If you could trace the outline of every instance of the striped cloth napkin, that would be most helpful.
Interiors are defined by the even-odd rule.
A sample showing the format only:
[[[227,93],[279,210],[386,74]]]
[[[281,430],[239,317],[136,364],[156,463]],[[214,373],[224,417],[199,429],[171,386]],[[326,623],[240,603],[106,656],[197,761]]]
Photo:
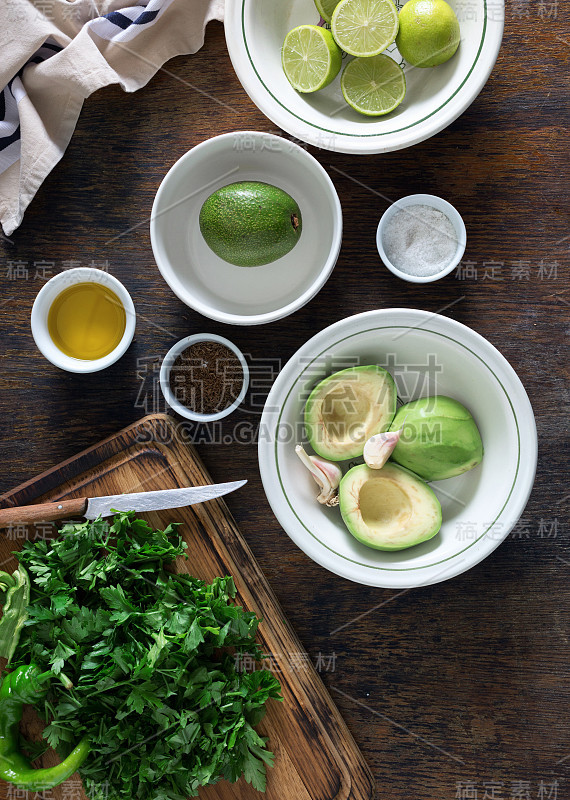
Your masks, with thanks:
[[[203,45],[205,25],[212,19],[223,19],[224,0],[60,0],[0,0],[0,188],[0,219],[5,235],[9,236],[20,224],[27,207],[45,178],[62,157],[72,135],[84,100],[98,88],[117,82],[126,92],[132,92],[145,85],[167,60],[177,55],[194,53]]]

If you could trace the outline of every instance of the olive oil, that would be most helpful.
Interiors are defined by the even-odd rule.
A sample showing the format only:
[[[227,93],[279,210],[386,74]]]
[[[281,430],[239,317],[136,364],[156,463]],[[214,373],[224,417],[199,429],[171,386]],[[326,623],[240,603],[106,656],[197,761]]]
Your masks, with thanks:
[[[123,304],[114,292],[100,283],[86,282],[73,285],[65,289],[56,297],[48,312],[48,330],[54,344],[67,356],[81,360],[96,360],[104,357],[113,351],[119,344],[124,334],[126,326],[126,314]]]

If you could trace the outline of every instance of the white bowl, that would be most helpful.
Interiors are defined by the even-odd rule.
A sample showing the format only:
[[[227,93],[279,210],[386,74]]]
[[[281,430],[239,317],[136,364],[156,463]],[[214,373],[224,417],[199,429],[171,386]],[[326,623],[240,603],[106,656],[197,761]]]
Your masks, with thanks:
[[[156,262],[166,282],[182,301],[205,316],[228,324],[251,325],[267,323],[289,315],[310,301],[327,280],[337,261],[342,239],[342,211],[334,185],[322,166],[305,150],[284,138],[264,133],[244,131],[220,135],[197,145],[174,164],[159,187],[153,206],[150,225],[151,242]],[[199,229],[199,211],[208,196],[222,186],[244,180],[262,181],[279,187],[290,194],[298,203],[303,221],[303,231],[293,250],[273,263],[253,268],[238,267],[221,260],[207,245]]]
[[[281,0],[275,3],[264,0],[236,0],[226,4],[225,27],[228,49],[236,73],[244,88],[258,108],[277,125],[300,140],[325,149],[346,153],[363,154],[387,152],[411,146],[436,134],[457,118],[475,99],[485,84],[496,61],[502,40],[504,21],[504,1],[498,0],[489,6],[486,0],[474,0],[467,4],[459,0],[449,0],[460,21],[461,41],[458,51],[448,62],[435,68],[415,68],[405,65],[407,92],[402,105],[384,117],[365,117],[348,107],[343,98],[338,77],[326,88],[310,95],[297,93],[288,82],[281,65],[281,47],[288,31],[301,24],[316,24],[320,18],[312,0]],[[394,44],[385,51],[399,63],[403,62]]]
[[[405,588],[441,582],[467,570],[489,555],[509,533],[523,512],[533,485],[537,461],[537,434],[532,408],[519,378],[504,357],[487,341],[471,329],[448,318],[420,310],[388,309],[368,312],[344,319],[311,338],[286,364],[272,387],[262,417],[259,438],[259,462],[264,488],[275,515],[289,536],[308,556],[332,572],[364,585]],[[311,390],[321,379],[340,369],[359,364],[379,364],[392,372],[401,402],[438,394],[452,396],[470,409],[481,433],[485,452],[481,465],[463,475],[431,484],[442,505],[443,524],[440,532],[431,540],[403,551],[387,552],[370,549],[355,539],[345,527],[338,508],[327,508],[316,503],[317,486],[293,450],[296,443],[305,441],[302,409]]]
[[[178,414],[193,421],[206,423],[217,421],[231,414],[242,402],[246,394],[249,384],[249,370],[247,362],[241,351],[228,339],[214,334],[194,334],[181,340],[170,349],[163,360],[160,371],[159,381],[161,390],[166,401]],[[235,354],[239,360],[243,371],[243,385],[234,402],[219,412],[208,414],[199,413],[192,410],[178,401],[170,387],[170,374],[172,366],[180,354],[192,345],[205,341],[223,344]]]
[[[379,222],[376,239],[378,252],[385,266],[398,277],[409,282],[420,283],[426,283],[436,281],[451,273],[459,263],[464,253],[466,245],[466,229],[463,219],[455,207],[445,200],[437,196],[425,194],[408,195],[393,203],[384,213]],[[415,205],[426,205],[444,213],[453,225],[457,242],[457,246],[452,259],[445,267],[435,274],[426,276],[415,276],[398,269],[389,259],[385,253],[383,238],[386,226],[393,214],[400,210]]]
[[[86,374],[100,371],[114,364],[126,351],[130,345],[134,336],[136,324],[136,314],[133,302],[126,288],[115,277],[100,269],[80,267],[64,271],[51,278],[42,288],[34,301],[31,317],[31,325],[33,337],[38,348],[45,357],[54,365],[69,372]],[[126,312],[126,323],[123,337],[115,349],[105,357],[92,360],[80,360],[66,355],[54,343],[49,333],[47,321],[50,307],[63,290],[72,285],[89,282],[102,284],[115,293],[121,302]]]

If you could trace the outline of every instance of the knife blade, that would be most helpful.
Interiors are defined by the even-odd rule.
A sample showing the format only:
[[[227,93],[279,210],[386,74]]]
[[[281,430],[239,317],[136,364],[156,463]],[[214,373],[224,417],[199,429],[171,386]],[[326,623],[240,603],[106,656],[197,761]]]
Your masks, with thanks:
[[[234,491],[243,486],[247,481],[244,480],[204,486],[152,491],[131,494],[115,495],[103,497],[89,498],[84,516],[88,519],[95,519],[99,516],[107,516],[111,514],[111,509],[118,511],[124,511],[133,510],[141,513],[156,510],[162,510],[187,506],[217,498]]]
[[[41,523],[82,516],[90,520],[111,515],[115,511],[134,511],[142,513],[152,511],[183,507],[221,497],[245,485],[248,480],[243,480],[210,485],[162,490],[88,498],[77,498],[23,507],[14,507],[0,510],[0,529],[18,524]]]

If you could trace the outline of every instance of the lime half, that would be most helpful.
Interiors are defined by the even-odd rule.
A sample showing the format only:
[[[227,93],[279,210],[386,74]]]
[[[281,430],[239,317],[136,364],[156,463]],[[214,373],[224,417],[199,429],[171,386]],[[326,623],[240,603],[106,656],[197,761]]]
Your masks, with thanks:
[[[368,57],[377,55],[387,48],[395,40],[398,30],[398,13],[392,0],[341,0],[333,14],[331,26],[333,35],[340,48],[350,54],[360,57]]]
[[[316,25],[302,25],[288,32],[283,45],[282,54],[282,63],[285,74],[292,85],[297,91],[305,93],[314,92],[326,86],[336,77],[340,70],[342,61],[342,54],[330,31]]]
[[[403,70],[394,60],[384,54],[369,58],[356,58],[347,64],[341,78],[341,88],[346,102],[354,109],[360,113],[369,116],[379,116],[387,114],[396,108],[404,99],[406,91],[406,84]]]
[[[316,8],[320,15],[327,23],[331,23],[332,16],[335,9],[339,2],[339,0],[314,0]]]

